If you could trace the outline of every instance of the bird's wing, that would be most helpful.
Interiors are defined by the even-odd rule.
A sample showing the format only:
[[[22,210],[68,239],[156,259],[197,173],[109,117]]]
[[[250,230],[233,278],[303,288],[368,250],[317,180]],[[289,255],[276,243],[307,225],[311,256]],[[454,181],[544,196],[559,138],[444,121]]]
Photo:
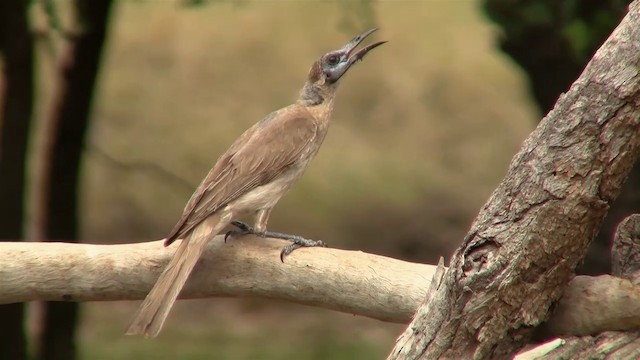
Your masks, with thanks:
[[[184,235],[217,210],[254,188],[268,183],[297,160],[317,135],[317,122],[304,106],[293,105],[272,113],[243,133],[219,159],[189,200],[180,219],[165,241],[165,246]]]

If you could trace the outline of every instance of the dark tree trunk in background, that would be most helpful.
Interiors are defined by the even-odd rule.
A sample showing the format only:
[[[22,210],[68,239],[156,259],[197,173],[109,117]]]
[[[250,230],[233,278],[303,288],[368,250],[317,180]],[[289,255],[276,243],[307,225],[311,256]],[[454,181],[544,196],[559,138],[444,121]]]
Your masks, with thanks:
[[[551,109],[561,93],[567,91],[573,80],[577,78],[589,60],[626,13],[630,0],[590,0],[568,1],[546,0],[484,0],[485,11],[493,21],[500,25],[503,31],[500,40],[500,48],[524,69],[528,77],[531,91],[542,113],[546,113]],[[640,165],[636,164],[620,196],[611,208],[579,272],[589,274],[609,273],[610,263],[609,250],[613,233],[618,222],[627,215],[637,211],[640,206]]]
[[[0,240],[10,240],[15,241],[23,238],[25,194],[25,172],[27,145],[33,105],[33,40],[29,30],[27,16],[28,1],[0,1],[0,49],[4,61],[0,86],[0,236]],[[0,306],[0,359],[26,359],[27,353],[24,326],[24,304],[10,304]]]
[[[44,148],[46,159],[42,163],[40,197],[38,206],[43,215],[39,237],[46,239],[74,242],[78,240],[79,177],[85,134],[88,128],[91,105],[103,47],[107,33],[107,23],[112,0],[76,0],[74,4],[78,18],[79,30],[77,34],[72,35],[67,48],[60,58],[55,91],[46,126],[51,133],[45,135],[48,139]],[[77,303],[50,302],[45,305],[43,329],[38,350],[39,360],[67,360],[76,358],[74,336],[79,313]]]

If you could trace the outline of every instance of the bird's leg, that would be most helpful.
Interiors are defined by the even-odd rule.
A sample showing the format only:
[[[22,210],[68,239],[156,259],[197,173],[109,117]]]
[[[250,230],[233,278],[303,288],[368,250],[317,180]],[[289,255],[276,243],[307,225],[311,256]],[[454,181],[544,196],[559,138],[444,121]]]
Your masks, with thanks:
[[[226,242],[229,237],[236,237],[249,234],[254,234],[260,236],[255,231],[253,227],[242,221],[238,220],[233,220],[230,224],[238,228],[237,230],[231,230],[226,233],[224,237],[224,241]]]
[[[225,236],[225,242],[228,236],[238,236],[250,234],[262,237],[266,237],[277,238],[290,241],[293,243],[286,246],[281,250],[280,257],[281,261],[284,261],[284,258],[295,250],[302,247],[325,247],[327,246],[323,241],[308,239],[301,236],[277,232],[267,231],[266,228],[271,209],[262,209],[257,212],[255,228],[241,221],[235,220],[231,222],[232,226],[237,226],[238,230],[229,231]]]
[[[255,227],[252,227],[246,223],[238,220],[235,220],[230,223],[239,229],[235,230],[231,230],[225,234],[225,243],[227,238],[231,236],[232,237],[245,235],[250,234],[262,237],[269,236],[264,234],[266,230],[266,226],[270,215],[271,209],[261,209],[257,211],[256,216]]]

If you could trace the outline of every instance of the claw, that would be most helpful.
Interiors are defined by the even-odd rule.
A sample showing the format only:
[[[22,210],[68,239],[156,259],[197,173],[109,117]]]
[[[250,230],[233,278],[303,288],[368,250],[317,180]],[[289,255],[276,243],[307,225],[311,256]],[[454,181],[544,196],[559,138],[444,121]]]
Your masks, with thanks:
[[[232,225],[237,227],[238,228],[242,231],[249,233],[253,233],[254,231],[252,227],[246,223],[238,220],[233,220],[231,223]]]
[[[282,249],[280,253],[280,259],[283,264],[284,262],[284,258],[288,255],[292,253],[293,251],[302,247],[327,247],[327,244],[320,240],[312,240],[300,237],[296,237],[292,240],[293,242]]]
[[[255,233],[253,228],[247,224],[241,221],[237,220],[233,220],[230,224],[238,228],[238,230],[231,230],[226,233],[224,237],[224,241],[226,244],[228,237],[233,237],[237,235],[253,234]]]
[[[294,243],[284,246],[280,253],[280,259],[283,264],[284,262],[284,258],[292,252],[297,249],[301,247],[301,245]]]
[[[238,228],[237,230],[231,230],[226,233],[224,237],[225,244],[228,238],[240,235],[252,234],[263,238],[268,237],[284,239],[293,242],[283,248],[280,253],[280,258],[281,262],[284,262],[284,258],[290,254],[295,250],[302,247],[328,247],[323,241],[307,239],[300,236],[276,232],[267,231],[261,232],[256,232],[254,228],[244,222],[237,220],[233,220],[230,224]]]

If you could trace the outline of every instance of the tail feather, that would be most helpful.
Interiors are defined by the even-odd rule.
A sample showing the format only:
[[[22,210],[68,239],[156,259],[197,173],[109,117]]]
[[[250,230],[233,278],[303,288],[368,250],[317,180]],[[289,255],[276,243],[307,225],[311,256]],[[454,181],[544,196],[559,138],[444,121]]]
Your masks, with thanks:
[[[142,334],[148,337],[155,337],[161,329],[173,305],[210,239],[221,231],[229,223],[229,219],[222,219],[218,214],[214,214],[197,226],[193,230],[182,242],[171,260],[141,305],[126,333],[127,335]]]

